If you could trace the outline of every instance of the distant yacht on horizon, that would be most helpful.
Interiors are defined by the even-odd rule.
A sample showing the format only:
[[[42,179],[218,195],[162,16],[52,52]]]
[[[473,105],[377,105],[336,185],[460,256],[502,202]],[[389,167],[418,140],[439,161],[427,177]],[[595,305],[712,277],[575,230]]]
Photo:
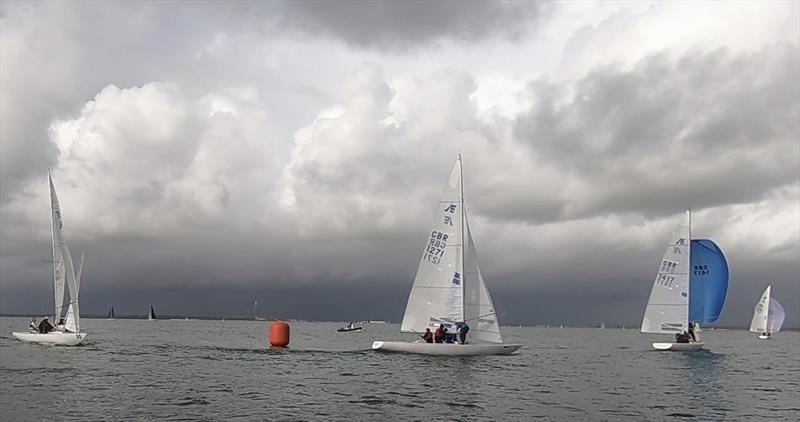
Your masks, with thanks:
[[[151,304],[149,311],[148,317],[147,319],[151,321],[156,320],[157,320],[157,317],[153,307]]]
[[[770,339],[773,334],[780,331],[785,318],[785,312],[781,304],[775,299],[771,297],[771,285],[768,285],[754,308],[754,312],[749,331],[759,333],[758,338],[763,340]]]

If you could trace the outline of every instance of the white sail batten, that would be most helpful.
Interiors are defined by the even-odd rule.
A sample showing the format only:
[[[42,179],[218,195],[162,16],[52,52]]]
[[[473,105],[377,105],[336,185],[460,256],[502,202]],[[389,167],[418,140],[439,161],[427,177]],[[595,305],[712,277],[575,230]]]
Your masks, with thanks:
[[[688,329],[689,299],[690,239],[690,215],[688,210],[685,219],[672,234],[670,242],[667,246],[660,265],[659,270],[655,278],[642,323],[641,332],[646,333],[663,333],[674,334]]]
[[[749,331],[762,333],[767,331],[770,300],[771,286],[767,286],[754,308],[754,311]]]
[[[470,327],[470,336],[480,341],[495,343],[502,343],[502,337],[500,333],[497,315],[487,288],[480,272],[476,249],[471,234],[470,227],[465,216],[465,236],[467,240],[465,253],[464,278],[464,319]]]
[[[453,166],[439,203],[435,219],[427,238],[409,297],[401,326],[401,331],[419,333],[424,332],[426,328],[433,328],[441,324],[452,327],[454,323],[464,319],[463,296],[462,229],[463,219],[461,189],[461,161],[457,160]]]

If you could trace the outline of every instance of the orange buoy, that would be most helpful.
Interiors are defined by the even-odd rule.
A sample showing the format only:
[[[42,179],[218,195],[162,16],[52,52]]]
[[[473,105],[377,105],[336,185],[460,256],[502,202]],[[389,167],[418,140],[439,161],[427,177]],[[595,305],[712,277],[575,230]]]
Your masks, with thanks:
[[[290,328],[288,323],[282,321],[273,322],[270,326],[269,335],[269,341],[271,346],[278,347],[284,347],[289,344],[290,336]]]

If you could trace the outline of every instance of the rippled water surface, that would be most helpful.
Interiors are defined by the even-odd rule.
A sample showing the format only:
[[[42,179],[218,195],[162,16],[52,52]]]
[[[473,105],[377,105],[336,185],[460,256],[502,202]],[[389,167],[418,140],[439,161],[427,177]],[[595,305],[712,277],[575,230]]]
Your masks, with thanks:
[[[369,350],[372,341],[400,339],[398,324],[371,324],[361,333],[336,333],[336,323],[293,323],[290,349],[270,350],[266,345],[267,322],[225,321],[155,321],[83,319],[84,330],[91,334],[85,345],[73,348],[30,345],[15,341],[9,332],[26,329],[29,319],[0,317],[0,421],[80,420],[538,420],[796,420],[800,417],[800,335],[796,332],[781,332],[771,341],[760,341],[747,331],[707,331],[702,334],[710,351],[691,353],[649,351],[649,343],[659,337],[641,335],[636,330],[503,327],[505,341],[525,344],[519,353],[511,356],[450,358],[376,353]]]

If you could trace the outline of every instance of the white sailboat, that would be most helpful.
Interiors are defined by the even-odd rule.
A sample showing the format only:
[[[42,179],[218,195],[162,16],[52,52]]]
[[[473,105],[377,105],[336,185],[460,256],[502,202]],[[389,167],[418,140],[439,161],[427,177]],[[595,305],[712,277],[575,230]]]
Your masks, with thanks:
[[[708,323],[716,321],[723,307],[727,290],[729,273],[727,261],[721,248],[709,239],[691,239],[691,211],[687,209],[686,218],[673,233],[670,242],[667,246],[654,282],[642,322],[641,332],[678,335],[694,330],[694,342],[658,342],[651,345],[658,350],[692,351],[702,349],[704,344],[699,337],[699,323]]]
[[[779,332],[783,324],[785,317],[785,312],[781,304],[775,299],[771,297],[771,285],[768,285],[761,296],[754,308],[754,312],[749,331],[759,333],[758,339],[770,339],[772,334]]]
[[[149,310],[148,317],[147,319],[150,321],[157,320],[157,317],[153,306],[151,305]]]
[[[64,238],[62,218],[59,202],[51,176],[48,174],[51,202],[51,229],[53,260],[55,315],[56,322],[65,317],[66,323],[58,330],[54,330],[46,333],[32,332],[13,332],[12,335],[20,341],[38,343],[70,346],[79,344],[85,340],[87,333],[80,332],[79,293],[80,281],[83,265],[83,257],[79,267],[77,277],[68,247]],[[65,310],[64,303],[65,284],[69,294],[69,300]]]
[[[457,356],[472,355],[495,355],[510,354],[519,349],[521,344],[503,344],[495,309],[479,269],[476,252],[464,206],[462,161],[460,154],[452,169],[441,199],[433,226],[425,245],[410,294],[400,331],[420,335],[427,329],[434,329],[442,325],[452,331],[458,322],[466,322],[470,327],[467,344],[449,343],[427,343],[420,340],[416,342],[375,341],[371,348],[378,351]]]

